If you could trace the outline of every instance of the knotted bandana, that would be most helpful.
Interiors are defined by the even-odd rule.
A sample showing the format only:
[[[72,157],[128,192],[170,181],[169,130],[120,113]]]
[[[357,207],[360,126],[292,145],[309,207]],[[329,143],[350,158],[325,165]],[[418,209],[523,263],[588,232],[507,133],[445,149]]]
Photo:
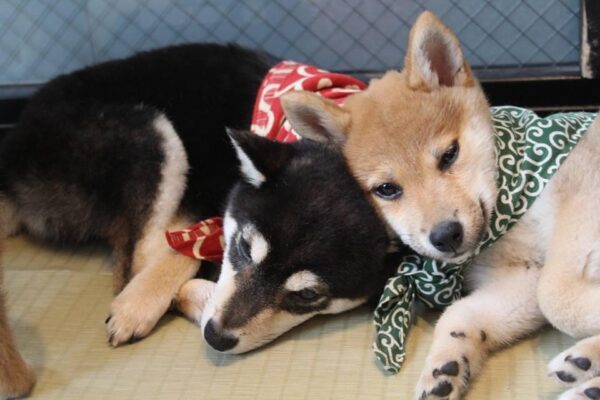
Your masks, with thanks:
[[[590,113],[563,113],[541,118],[530,110],[506,106],[492,108],[492,121],[495,134],[497,157],[497,174],[498,196],[487,232],[474,255],[478,254],[492,244],[512,227],[539,196],[550,179],[591,124],[596,114]],[[397,373],[405,358],[405,340],[411,325],[413,303],[416,298],[432,308],[444,308],[462,295],[462,269],[470,264],[471,258],[459,264],[444,263],[416,255],[404,257],[393,277],[388,280],[375,312],[376,339],[373,346],[376,357],[387,372]]]

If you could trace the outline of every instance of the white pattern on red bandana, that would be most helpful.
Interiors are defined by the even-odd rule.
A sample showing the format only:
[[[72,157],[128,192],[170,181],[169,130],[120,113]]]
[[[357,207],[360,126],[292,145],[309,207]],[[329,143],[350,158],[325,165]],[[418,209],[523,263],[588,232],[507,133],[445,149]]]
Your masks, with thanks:
[[[171,231],[166,231],[166,238],[169,245],[175,250],[186,255],[197,259],[218,262],[222,261],[224,249],[223,224],[223,219],[220,217],[214,217],[199,222],[183,230]]]
[[[271,68],[265,77],[259,89],[253,112],[251,130],[261,136],[284,143],[297,141],[300,137],[291,127],[286,119],[279,99],[281,95],[290,91],[307,91],[316,93],[323,97],[334,101],[339,104],[343,103],[347,96],[364,90],[367,86],[364,82],[347,75],[329,72],[310,65],[302,64],[291,61],[283,61]]]

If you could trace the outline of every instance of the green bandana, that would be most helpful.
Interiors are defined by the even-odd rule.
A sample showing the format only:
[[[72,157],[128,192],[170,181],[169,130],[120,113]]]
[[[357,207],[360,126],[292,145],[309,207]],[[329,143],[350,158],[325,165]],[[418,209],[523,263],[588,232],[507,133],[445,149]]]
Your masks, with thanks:
[[[595,113],[563,113],[541,118],[530,110],[506,106],[492,108],[492,119],[496,142],[498,170],[497,180],[499,189],[495,208],[488,231],[474,255],[488,247],[506,232],[527,210],[543,190],[550,179],[593,121]],[[471,260],[456,264],[445,263],[412,254],[402,260],[394,276],[388,280],[375,312],[376,339],[373,346],[376,357],[387,372],[398,373],[405,357],[405,340],[411,325],[411,310],[415,297],[433,309],[447,306],[460,297],[462,289],[462,270]]]

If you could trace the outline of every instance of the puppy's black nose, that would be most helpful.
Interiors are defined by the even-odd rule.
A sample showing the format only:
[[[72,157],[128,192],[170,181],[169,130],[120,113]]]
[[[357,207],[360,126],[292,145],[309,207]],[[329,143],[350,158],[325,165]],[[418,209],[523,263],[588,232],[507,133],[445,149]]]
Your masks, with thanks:
[[[433,228],[429,237],[430,241],[435,248],[442,252],[448,253],[451,252],[456,252],[461,245],[463,240],[463,229],[461,223],[454,221],[444,221]]]
[[[237,338],[219,332],[211,318],[206,325],[204,331],[204,337],[205,339],[211,347],[218,351],[226,351],[236,346],[238,342]]]

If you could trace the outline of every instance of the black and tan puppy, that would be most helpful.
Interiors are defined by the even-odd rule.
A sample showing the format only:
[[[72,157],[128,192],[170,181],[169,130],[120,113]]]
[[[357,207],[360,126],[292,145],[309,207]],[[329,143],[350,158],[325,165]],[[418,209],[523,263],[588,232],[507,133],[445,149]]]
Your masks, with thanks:
[[[7,234],[22,230],[37,237],[58,242],[79,242],[92,238],[106,239],[112,247],[115,261],[115,289],[118,294],[111,305],[107,325],[109,342],[116,346],[147,335],[175,299],[187,316],[199,320],[203,303],[192,285],[177,296],[184,284],[197,275],[200,262],[169,249],[164,236],[165,230],[182,228],[200,219],[226,213],[226,266],[213,295],[220,305],[204,332],[210,344],[220,350],[244,351],[261,345],[315,314],[340,312],[362,303],[379,291],[385,279],[383,267],[387,243],[386,232],[357,183],[352,179],[338,150],[307,140],[289,145],[275,143],[246,132],[226,133],[225,127],[248,128],[256,92],[269,64],[262,55],[233,46],[187,45],[143,53],[124,60],[105,63],[53,79],[32,98],[16,127],[2,143],[0,151],[0,212]],[[13,367],[5,356],[0,365],[6,371]],[[9,340],[3,343],[16,355]],[[242,180],[237,182],[241,162]]]

